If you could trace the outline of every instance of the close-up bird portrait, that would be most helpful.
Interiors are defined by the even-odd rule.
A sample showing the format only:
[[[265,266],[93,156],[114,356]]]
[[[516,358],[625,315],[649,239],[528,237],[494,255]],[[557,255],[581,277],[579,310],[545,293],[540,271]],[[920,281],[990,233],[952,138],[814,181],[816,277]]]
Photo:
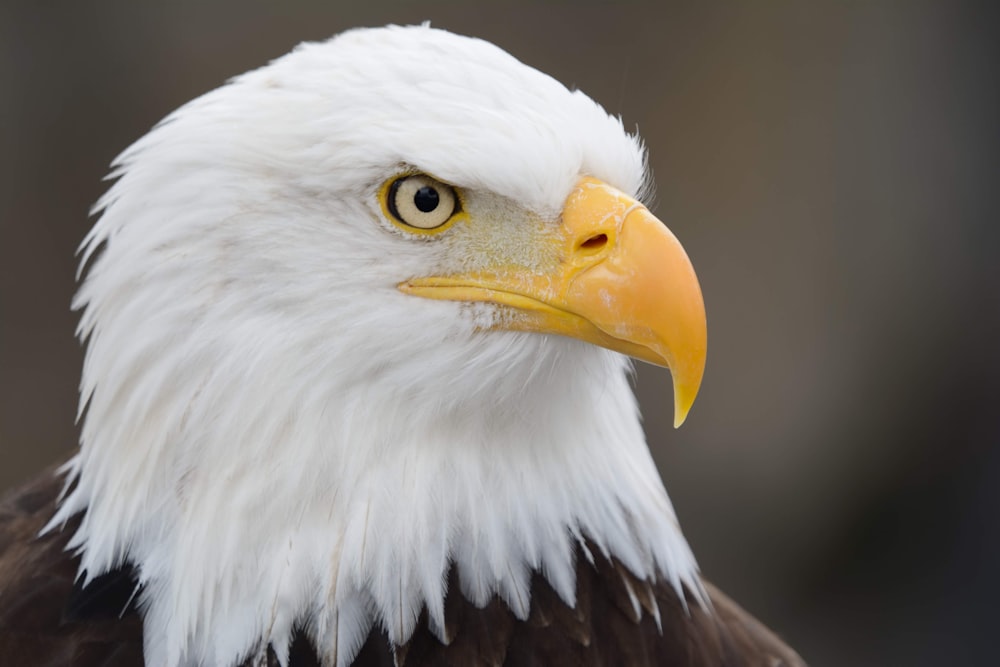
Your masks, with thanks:
[[[381,2],[365,7],[223,2],[188,7],[11,3],[0,10],[5,48],[2,333],[0,392],[0,665],[63,667],[745,666],[986,664],[997,540],[1000,422],[988,411],[999,390],[1000,275],[988,241],[989,200],[978,195],[996,153],[981,150],[998,104],[975,84],[989,41],[970,7],[895,2],[868,6],[790,3],[483,6]]]

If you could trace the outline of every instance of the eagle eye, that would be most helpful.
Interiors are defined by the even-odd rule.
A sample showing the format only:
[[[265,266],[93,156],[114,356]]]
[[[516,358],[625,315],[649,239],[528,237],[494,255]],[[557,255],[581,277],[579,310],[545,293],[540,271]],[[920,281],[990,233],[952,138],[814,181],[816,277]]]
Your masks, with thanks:
[[[459,210],[459,198],[453,187],[424,174],[411,174],[398,177],[390,181],[382,192],[383,205],[391,218],[411,231],[437,231],[452,219]]]

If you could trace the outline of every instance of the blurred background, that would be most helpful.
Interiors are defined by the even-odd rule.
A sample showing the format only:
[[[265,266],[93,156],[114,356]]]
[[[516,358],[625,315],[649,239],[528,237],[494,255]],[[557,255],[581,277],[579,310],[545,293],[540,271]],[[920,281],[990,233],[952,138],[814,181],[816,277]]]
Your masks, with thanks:
[[[351,26],[422,22],[491,40],[524,61],[587,93],[644,135],[658,186],[656,212],[683,241],[699,273],[709,313],[709,362],[702,393],[685,427],[672,430],[669,374],[642,365],[637,380],[651,447],[705,574],[785,637],[814,665],[993,665],[1000,585],[1000,219],[1000,91],[996,67],[1000,59],[987,8],[956,2],[590,2],[492,3],[370,0],[357,6],[269,0],[158,3],[3,0],[0,14],[0,492],[26,479],[74,448],[76,387],[82,354],[73,334],[74,250],[91,224],[87,214],[113,157],[177,105],[308,40],[322,39]]]

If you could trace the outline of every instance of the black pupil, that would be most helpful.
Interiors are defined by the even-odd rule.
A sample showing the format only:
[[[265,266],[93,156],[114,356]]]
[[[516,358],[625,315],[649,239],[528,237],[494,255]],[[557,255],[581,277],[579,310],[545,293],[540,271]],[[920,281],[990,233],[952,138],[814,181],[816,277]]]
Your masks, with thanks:
[[[428,213],[436,209],[439,203],[439,194],[433,187],[425,185],[415,192],[413,200],[415,206],[420,212]]]

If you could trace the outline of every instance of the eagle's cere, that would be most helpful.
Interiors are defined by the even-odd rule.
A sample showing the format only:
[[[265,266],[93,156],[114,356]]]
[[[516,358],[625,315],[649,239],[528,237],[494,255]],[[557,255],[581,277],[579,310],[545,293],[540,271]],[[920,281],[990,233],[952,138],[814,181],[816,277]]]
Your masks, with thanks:
[[[87,343],[81,390],[82,446],[65,468],[66,491],[38,544],[59,543],[77,555],[82,588],[108,572],[131,571],[146,664],[155,667],[289,664],[296,638],[305,638],[324,667],[381,656],[401,664],[508,664],[550,664],[565,653],[570,664],[743,664],[792,664],[795,654],[702,580],[647,448],[628,377],[630,356],[672,369],[677,425],[685,418],[701,383],[706,351],[705,314],[694,270],[677,240],[641,203],[648,185],[643,144],[596,103],[485,42],[419,26],[354,30],[322,43],[308,44],[179,108],[115,160],[113,185],[95,208],[98,220],[82,246],[79,337]]]

